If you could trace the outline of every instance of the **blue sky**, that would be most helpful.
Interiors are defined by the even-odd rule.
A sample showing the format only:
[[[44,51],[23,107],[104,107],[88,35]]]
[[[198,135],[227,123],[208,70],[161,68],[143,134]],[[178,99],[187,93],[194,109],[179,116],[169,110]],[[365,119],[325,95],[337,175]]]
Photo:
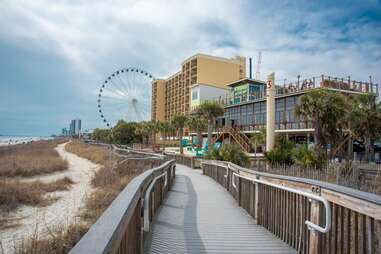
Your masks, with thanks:
[[[103,127],[96,108],[96,93],[105,77],[123,67],[136,66],[149,71],[158,77],[177,71],[183,59],[198,52],[227,57],[239,55],[256,57],[258,48],[263,50],[261,72],[263,77],[271,71],[275,71],[277,80],[293,80],[299,73],[303,77],[325,74],[367,81],[370,74],[375,82],[381,83],[381,1],[228,1],[223,0],[165,1],[146,0],[134,1],[49,1],[45,0],[23,1],[2,0],[0,7],[0,134],[35,135],[47,135],[59,132],[62,127],[67,127],[71,118],[82,118],[84,128]]]

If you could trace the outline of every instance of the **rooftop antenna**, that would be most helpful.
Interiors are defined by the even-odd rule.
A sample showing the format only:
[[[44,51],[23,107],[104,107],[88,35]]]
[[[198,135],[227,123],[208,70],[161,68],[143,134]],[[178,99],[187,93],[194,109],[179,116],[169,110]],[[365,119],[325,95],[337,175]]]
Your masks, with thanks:
[[[260,80],[260,69],[261,65],[262,51],[260,50],[258,50],[258,55],[257,62],[256,71],[255,78],[258,80]]]
[[[249,61],[249,78],[252,79],[252,59],[250,56]]]

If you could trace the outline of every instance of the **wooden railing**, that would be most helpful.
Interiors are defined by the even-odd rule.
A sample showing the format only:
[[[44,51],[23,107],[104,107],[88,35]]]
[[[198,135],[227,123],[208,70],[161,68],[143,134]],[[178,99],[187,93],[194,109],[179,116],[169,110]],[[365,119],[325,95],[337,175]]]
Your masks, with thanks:
[[[134,253],[143,253],[144,234],[143,230],[149,228],[149,224],[174,180],[175,174],[175,160],[170,160],[155,168],[146,171],[133,179],[127,186],[118,196],[89,230],[73,248],[69,253],[74,254],[93,253],[91,254]]]
[[[241,147],[244,151],[249,152],[250,152],[252,147],[251,142],[251,141],[246,135],[246,134],[240,132],[231,127],[225,127],[224,130],[225,132],[229,133],[232,137]]]
[[[237,201],[239,205],[243,208],[261,225],[301,253],[381,253],[381,196],[352,189],[334,184],[296,177],[276,175],[249,170],[227,162],[203,161],[202,165],[203,173],[211,177],[227,189]],[[325,234],[315,230],[310,230],[305,221],[310,221],[322,227],[331,223],[329,229]],[[323,204],[313,200],[307,195],[314,195],[329,201],[330,213],[323,209]],[[300,191],[300,193],[290,191],[286,188]]]
[[[253,169],[261,172],[287,176],[300,177],[317,180],[325,182],[329,182],[359,190],[381,195],[381,165],[378,164],[368,163],[353,162],[349,164],[345,162],[340,163],[338,162],[330,162],[319,168],[315,167],[303,167],[295,164],[291,165],[281,164],[276,164],[266,167],[266,161],[263,161],[256,164]]]
[[[198,168],[200,168],[200,164],[197,159],[196,157],[192,156],[183,155],[179,154],[167,153],[164,155],[169,159],[177,161],[175,162],[177,163],[185,165],[193,169]]]

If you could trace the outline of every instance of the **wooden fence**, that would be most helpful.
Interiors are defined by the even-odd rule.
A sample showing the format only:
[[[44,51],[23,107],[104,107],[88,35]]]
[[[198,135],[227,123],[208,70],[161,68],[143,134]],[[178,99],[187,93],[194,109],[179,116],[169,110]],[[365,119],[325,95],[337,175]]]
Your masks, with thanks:
[[[133,179],[127,186],[118,196],[89,230],[73,248],[69,253],[74,254],[91,253],[96,254],[127,253],[125,254],[142,253],[144,240],[143,227],[149,224],[174,180],[175,174],[175,160],[170,160],[155,168],[146,171]],[[143,212],[148,216],[143,215],[142,210],[149,212]]]
[[[210,161],[202,161],[202,169],[204,174],[209,176],[226,188],[237,201],[239,205],[244,209],[261,225],[301,253],[381,253],[381,196],[352,189],[334,184],[308,179],[270,174],[242,168],[231,163]],[[284,188],[292,189],[322,197],[329,202],[331,214],[326,214],[323,209],[323,205],[299,193],[285,190]],[[305,221],[310,221],[318,225],[325,225],[329,220],[331,224],[327,233],[321,233],[316,230],[309,230]]]
[[[292,165],[278,164],[267,168],[264,162],[252,168],[257,171],[281,175],[300,177],[333,183],[344,186],[381,195],[381,165],[365,163],[354,163],[349,164],[341,163],[330,163],[318,169],[316,168],[304,168],[297,165]]]

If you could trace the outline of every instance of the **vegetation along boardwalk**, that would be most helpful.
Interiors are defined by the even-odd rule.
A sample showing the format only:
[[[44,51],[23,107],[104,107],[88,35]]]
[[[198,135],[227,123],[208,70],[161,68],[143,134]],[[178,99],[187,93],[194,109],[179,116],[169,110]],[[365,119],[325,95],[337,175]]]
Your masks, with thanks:
[[[204,175],[198,170],[192,170],[184,165],[176,164],[176,176],[174,184],[167,196],[162,205],[153,219],[152,227],[145,245],[145,253],[296,253],[296,250],[290,247],[264,228],[257,225],[252,217],[246,213],[246,211],[239,207],[233,197],[221,186],[212,179]]]

